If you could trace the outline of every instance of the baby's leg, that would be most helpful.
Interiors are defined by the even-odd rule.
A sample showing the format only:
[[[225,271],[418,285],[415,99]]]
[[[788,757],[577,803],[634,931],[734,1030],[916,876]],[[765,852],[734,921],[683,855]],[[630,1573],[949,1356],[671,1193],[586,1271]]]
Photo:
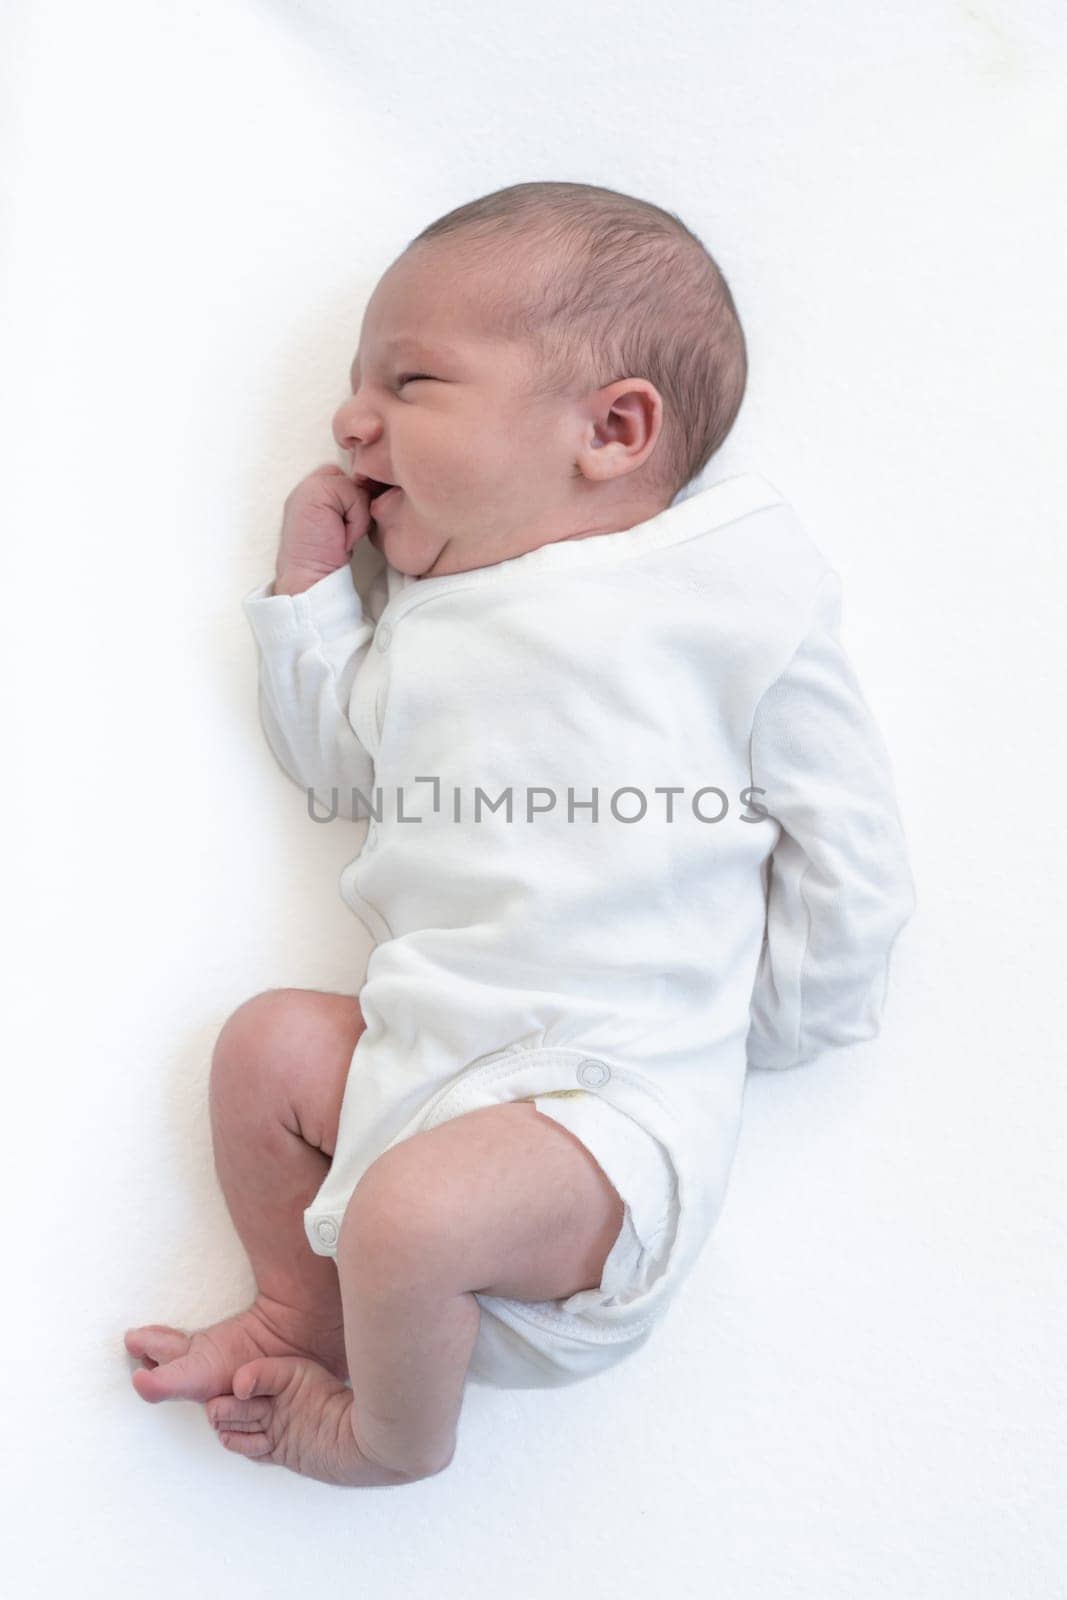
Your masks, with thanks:
[[[208,1414],[228,1447],[259,1461],[278,1464],[333,1482],[359,1484],[409,1481],[441,1471],[452,1460],[466,1373],[479,1326],[480,1310],[474,1291],[529,1300],[557,1299],[597,1285],[623,1220],[623,1201],[584,1145],[527,1101],[515,1101],[466,1113],[394,1145],[371,1166],[356,1187],[342,1223],[337,1259],[352,1387],[350,1394],[299,1360],[254,1361],[234,1377],[239,1395],[211,1401]]]
[[[623,1222],[625,1204],[587,1148],[567,1130],[524,1100],[469,1112],[394,1146],[365,1176],[346,1212],[339,1241],[338,1262],[354,1400],[352,1423],[363,1452],[393,1467],[430,1462],[439,1470],[454,1452],[466,1373],[482,1315],[473,1291],[531,1301],[551,1300],[596,1287]]]
[[[364,1024],[358,1001],[350,996],[284,988],[259,995],[238,1008],[222,1028],[214,1051],[210,1084],[210,1110],[216,1169],[233,1222],[250,1258],[258,1291],[250,1308],[194,1335],[154,1324],[127,1332],[126,1348],[145,1362],[133,1375],[136,1392],[149,1401],[177,1398],[201,1400],[230,1392],[232,1373],[244,1363],[263,1355],[308,1354],[338,1376],[346,1376],[341,1300],[335,1263],[310,1251],[301,1216],[326,1176],[335,1145],[340,1108],[352,1055]]]

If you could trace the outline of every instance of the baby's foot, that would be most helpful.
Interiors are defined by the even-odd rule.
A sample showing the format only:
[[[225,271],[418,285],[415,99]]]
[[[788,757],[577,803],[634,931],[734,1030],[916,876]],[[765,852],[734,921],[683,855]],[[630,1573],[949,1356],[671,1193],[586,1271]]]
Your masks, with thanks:
[[[127,1331],[124,1341],[127,1351],[142,1359],[142,1366],[131,1374],[134,1388],[142,1398],[153,1403],[170,1399],[206,1400],[231,1393],[232,1379],[236,1370],[257,1358],[279,1356],[309,1357],[342,1382],[348,1377],[341,1315],[334,1321],[321,1320],[260,1294],[248,1309],[192,1334],[167,1326],[148,1325]]]
[[[393,1471],[363,1454],[357,1443],[350,1416],[354,1394],[321,1366],[300,1358],[255,1360],[232,1374],[233,1393],[211,1399],[204,1408],[222,1443],[233,1452],[262,1463],[279,1465],[326,1483],[348,1486],[387,1486],[411,1481],[411,1475]]]

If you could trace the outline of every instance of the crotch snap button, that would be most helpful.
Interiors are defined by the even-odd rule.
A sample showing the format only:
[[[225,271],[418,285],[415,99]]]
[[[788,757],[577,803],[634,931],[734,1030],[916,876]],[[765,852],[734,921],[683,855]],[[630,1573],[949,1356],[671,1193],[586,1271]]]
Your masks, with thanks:
[[[587,1058],[579,1063],[576,1072],[579,1082],[590,1087],[598,1087],[607,1083],[611,1076],[610,1068],[603,1062],[592,1058]]]
[[[383,653],[389,649],[392,637],[392,629],[389,623],[380,623],[376,631],[375,637],[377,648]]]
[[[321,1243],[328,1246],[335,1244],[338,1237],[338,1229],[335,1223],[329,1219],[320,1219],[315,1225],[316,1234]]]

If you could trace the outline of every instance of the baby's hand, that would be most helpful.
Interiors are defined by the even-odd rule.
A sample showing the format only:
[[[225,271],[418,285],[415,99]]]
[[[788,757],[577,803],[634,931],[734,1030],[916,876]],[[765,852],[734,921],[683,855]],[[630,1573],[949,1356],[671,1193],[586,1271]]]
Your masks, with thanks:
[[[297,593],[341,568],[357,541],[366,535],[370,525],[370,498],[366,487],[359,487],[338,465],[326,464],[314,470],[294,488],[285,501],[282,532],[276,564],[275,593]]]

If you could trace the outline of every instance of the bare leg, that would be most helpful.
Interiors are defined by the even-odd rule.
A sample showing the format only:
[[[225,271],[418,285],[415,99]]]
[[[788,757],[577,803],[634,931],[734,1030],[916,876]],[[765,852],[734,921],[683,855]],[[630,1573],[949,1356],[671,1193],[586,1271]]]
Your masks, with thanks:
[[[179,1398],[203,1400],[230,1392],[232,1374],[241,1365],[260,1356],[307,1354],[341,1378],[347,1375],[341,1300],[335,1263],[310,1251],[301,1216],[326,1176],[334,1149],[340,1108],[352,1055],[364,1027],[358,999],[316,991],[281,989],[254,997],[229,1017],[218,1038],[212,1062],[210,1109],[216,1168],[231,1217],[251,1260],[258,1292],[250,1308],[195,1334],[153,1324],[127,1332],[126,1348],[145,1362],[133,1375],[134,1388],[147,1401]]]
[[[358,1184],[343,1221],[337,1256],[352,1391],[347,1391],[310,1362],[288,1359],[254,1361],[234,1375],[234,1395],[210,1401],[207,1412],[228,1447],[259,1461],[277,1464],[335,1483],[378,1485],[410,1481],[444,1470],[454,1452],[466,1372],[481,1318],[475,1290],[528,1300],[557,1299],[596,1285],[623,1221],[623,1201],[582,1143],[526,1101],[475,1110],[402,1142],[381,1156]]]

